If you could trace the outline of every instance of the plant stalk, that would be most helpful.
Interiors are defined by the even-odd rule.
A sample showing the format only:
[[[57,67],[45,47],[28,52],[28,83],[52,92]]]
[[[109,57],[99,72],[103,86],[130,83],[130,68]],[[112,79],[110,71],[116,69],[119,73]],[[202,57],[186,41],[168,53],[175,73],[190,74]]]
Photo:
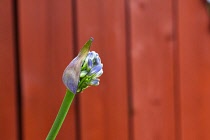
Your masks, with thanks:
[[[54,140],[56,137],[62,125],[67,114],[72,102],[74,98],[75,94],[71,92],[71,91],[67,89],[66,94],[64,98],[58,113],[54,122],[50,130],[46,139],[47,140]]]

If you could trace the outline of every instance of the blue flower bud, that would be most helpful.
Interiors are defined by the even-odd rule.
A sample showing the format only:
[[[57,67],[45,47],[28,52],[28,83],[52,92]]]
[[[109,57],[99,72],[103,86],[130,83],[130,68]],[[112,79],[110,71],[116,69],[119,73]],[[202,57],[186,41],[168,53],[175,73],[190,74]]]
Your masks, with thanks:
[[[100,70],[100,71],[95,74],[94,78],[96,78],[100,77],[103,73],[103,69]]]
[[[88,74],[89,75],[97,74],[102,68],[104,66],[101,64],[94,66],[90,71]]]
[[[91,56],[90,52],[89,52],[84,62],[83,66],[85,66],[88,62],[89,58],[90,60],[90,54]]]
[[[97,65],[101,64],[101,61],[99,56],[98,55],[95,59],[95,64]]]
[[[100,77],[103,73],[103,68],[102,70],[103,64],[102,65],[101,60],[98,54],[95,51],[89,52],[87,56],[82,65],[82,67],[80,77],[79,83],[77,91],[77,93],[83,92],[82,91],[87,88],[91,85],[97,86],[98,84],[99,86],[99,81],[98,77]]]
[[[95,52],[93,51],[89,53],[88,56],[89,58],[87,59],[90,59],[92,61],[95,57]]]
[[[69,90],[73,92],[74,94],[82,92],[83,90],[87,88],[91,85],[97,86],[98,85],[100,80],[98,79],[103,73],[103,68],[102,70],[103,65],[99,56],[95,51],[89,52],[90,47],[93,40],[93,38],[91,38],[83,47],[77,57],[73,59],[64,71],[63,76],[63,82]]]
[[[89,52],[91,44],[92,44],[93,40],[93,38],[90,38],[83,47],[80,51],[77,57],[73,59],[70,63],[66,68],[64,71],[63,76],[62,78],[63,82],[67,88],[68,89],[75,94],[76,94],[78,86],[78,81],[79,83],[80,77],[81,67],[83,63]]]
[[[99,85],[99,81],[101,81],[99,79],[95,79],[91,81],[90,84],[90,85],[94,85],[95,86]]]
[[[93,67],[93,63],[90,58],[89,60],[88,58],[88,65],[87,65],[89,70],[90,69]]]

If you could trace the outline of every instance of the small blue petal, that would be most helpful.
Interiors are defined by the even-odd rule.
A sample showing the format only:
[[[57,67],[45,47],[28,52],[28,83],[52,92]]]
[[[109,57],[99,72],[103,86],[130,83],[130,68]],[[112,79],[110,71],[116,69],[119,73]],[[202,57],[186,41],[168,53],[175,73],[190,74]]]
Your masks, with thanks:
[[[90,59],[88,59],[88,67],[90,70],[93,66],[92,60]]]
[[[94,51],[90,52],[89,55],[88,59],[89,59],[93,60],[95,56],[95,55]]]
[[[87,59],[88,59],[93,55],[91,54],[93,53],[89,52],[86,58]]]
[[[95,86],[99,85],[99,79],[95,79],[91,81],[90,84],[91,85],[95,85]]]
[[[98,65],[101,63],[101,60],[99,56],[98,55],[95,59],[95,64]]]
[[[90,71],[88,74],[88,75],[92,75],[97,73],[102,69],[103,65],[101,63],[100,65],[94,66]]]
[[[103,69],[102,69],[97,73],[96,74],[94,77],[100,77],[103,73]]]

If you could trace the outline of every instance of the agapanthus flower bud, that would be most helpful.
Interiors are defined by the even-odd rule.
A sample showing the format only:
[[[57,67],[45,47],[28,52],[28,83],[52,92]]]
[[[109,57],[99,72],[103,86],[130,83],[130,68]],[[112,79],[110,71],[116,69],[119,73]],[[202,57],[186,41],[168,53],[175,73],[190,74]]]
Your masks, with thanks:
[[[90,52],[90,47],[93,40],[93,38],[89,38],[91,39],[85,44],[76,58],[74,58],[66,68],[64,71],[62,79],[63,79],[63,82],[67,88],[75,94],[80,92],[92,85],[96,86],[99,85],[99,81],[101,81],[97,78],[100,77],[103,73],[103,65],[99,56],[95,51]]]
[[[103,64],[101,62],[99,55],[94,51],[90,52],[89,52],[82,66],[82,71],[86,71],[88,73],[84,76],[82,75],[81,74],[80,79],[77,91],[78,93],[82,91],[92,85],[96,86],[99,85],[99,81],[101,80],[97,79],[103,74]]]
[[[88,72],[84,70],[82,72],[81,70],[80,77],[85,77],[83,76],[87,75]]]
[[[91,59],[88,59],[88,66],[87,64],[89,70],[90,69],[93,67],[93,63]]]
[[[101,64],[94,66],[90,71],[88,74],[89,75],[97,74],[102,68],[104,66]]]
[[[89,52],[92,41],[93,43],[93,38],[90,38],[83,47],[80,51],[77,57],[74,58],[66,68],[64,71],[63,76],[62,78],[63,82],[67,88],[68,89],[75,94],[76,94],[76,93],[78,86],[79,78],[80,80],[81,67]]]
[[[95,86],[99,85],[99,81],[101,81],[99,79],[95,79],[91,81],[90,84],[91,85],[95,85]]]

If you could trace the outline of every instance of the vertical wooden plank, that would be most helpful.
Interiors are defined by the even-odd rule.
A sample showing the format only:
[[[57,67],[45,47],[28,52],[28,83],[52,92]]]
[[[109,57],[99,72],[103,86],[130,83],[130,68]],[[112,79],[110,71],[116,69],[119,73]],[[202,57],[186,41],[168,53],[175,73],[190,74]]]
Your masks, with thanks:
[[[172,0],[144,1],[130,0],[131,18],[131,49],[132,71],[133,95],[133,111],[134,115],[133,119],[134,127],[134,140],[175,140],[175,118],[174,111],[173,72],[173,47],[174,40],[173,36],[172,11]]]
[[[14,28],[13,23],[14,25],[12,9],[13,5],[12,1],[8,0],[2,0],[0,3],[0,18],[1,16],[0,25],[0,139],[5,140],[16,140],[17,138],[17,128],[16,103],[16,98],[15,73],[16,69],[15,68],[15,64],[14,59],[15,61],[14,47],[15,43],[14,42]]]
[[[178,32],[179,34],[180,63],[180,80],[181,84],[180,88],[181,96],[181,104],[182,140],[210,140],[210,108],[209,110],[210,102],[209,103],[210,95],[210,59],[209,55],[210,49],[210,35],[209,26],[210,22],[205,5],[200,1],[192,1],[184,0],[186,1],[179,0],[178,3],[179,10],[178,14],[179,28]]]
[[[102,1],[104,0],[95,0],[90,2],[87,0],[78,0],[77,7],[78,29],[78,33],[79,47],[81,47],[87,39],[92,36],[95,40],[91,49],[99,53],[101,58],[104,65],[104,73],[101,78],[101,82],[99,87],[91,87],[80,94],[80,101],[81,136],[81,140],[128,140],[128,115],[127,88],[126,67],[126,50],[125,41],[126,37],[125,30],[125,19],[124,2],[119,0],[114,1],[110,0]]]
[[[62,101],[65,94],[65,88],[61,80],[63,71],[72,58],[73,51],[72,40],[71,1],[67,0],[62,1],[50,0],[45,1],[39,0],[35,1],[29,0],[20,0],[19,3],[20,29],[20,40],[21,60],[23,99],[23,138],[32,140],[45,139],[55,118]],[[57,139],[67,140],[68,139],[75,140],[75,128],[74,106],[72,106],[63,126],[62,127]]]

